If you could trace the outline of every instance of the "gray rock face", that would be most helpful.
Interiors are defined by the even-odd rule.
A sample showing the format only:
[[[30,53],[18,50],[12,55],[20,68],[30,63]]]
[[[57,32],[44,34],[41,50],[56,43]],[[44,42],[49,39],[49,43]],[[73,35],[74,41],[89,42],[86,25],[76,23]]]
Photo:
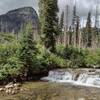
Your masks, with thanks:
[[[11,32],[15,33],[19,33],[20,31],[26,23],[31,22],[33,24],[33,28],[35,32],[33,32],[37,34],[38,30],[39,21],[38,20],[38,16],[35,10],[31,7],[24,7],[22,8],[21,8],[10,11],[7,13],[3,15],[0,15],[0,32],[7,32],[7,33]]]

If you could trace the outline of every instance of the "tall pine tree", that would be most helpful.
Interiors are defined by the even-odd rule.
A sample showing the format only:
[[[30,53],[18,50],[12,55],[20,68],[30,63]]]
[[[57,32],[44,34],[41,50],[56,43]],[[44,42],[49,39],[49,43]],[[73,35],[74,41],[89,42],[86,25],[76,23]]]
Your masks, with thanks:
[[[62,32],[64,25],[64,10],[61,14],[59,26],[61,31]]]
[[[80,22],[79,16],[77,16],[76,23],[76,46],[79,46],[79,40],[80,36],[79,32]]]
[[[33,28],[31,23],[30,23],[28,24],[27,24],[24,30],[20,40],[20,43],[19,56],[20,61],[23,63],[23,69],[22,69],[24,77],[27,78],[32,76],[33,70],[33,66],[35,71],[36,64],[35,66],[36,62],[36,54],[37,50],[35,46],[35,43],[33,39]]]
[[[59,25],[60,35],[59,34],[60,42],[63,43],[63,34],[64,22],[64,10],[61,14]]]
[[[92,31],[91,18],[91,12],[88,13],[88,14],[86,26],[86,36],[87,34],[86,38],[87,42],[86,45],[87,47],[91,47],[92,45]]]
[[[42,37],[44,44],[47,49],[49,49],[49,51],[54,52],[55,52],[56,38],[57,33],[58,21],[57,15],[58,11],[58,7],[57,2],[59,0],[40,0],[39,3],[39,7],[40,11],[39,9],[40,15],[40,24]]]
[[[72,29],[73,33],[72,38],[72,42],[73,46],[76,46],[76,21],[77,17],[76,10],[76,2],[73,8],[73,12],[72,25]]]

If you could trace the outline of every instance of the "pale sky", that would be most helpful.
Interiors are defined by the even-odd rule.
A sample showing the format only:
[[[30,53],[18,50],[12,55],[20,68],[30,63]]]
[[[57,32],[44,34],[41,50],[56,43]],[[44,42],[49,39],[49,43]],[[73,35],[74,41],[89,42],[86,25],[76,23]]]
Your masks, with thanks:
[[[33,7],[38,13],[38,0],[0,0],[0,15],[3,14],[4,14],[10,10],[11,10],[22,7],[26,6],[30,6]],[[96,4],[100,5],[100,0],[76,0],[77,8],[77,12],[78,14],[81,18],[85,18],[86,19],[88,11],[91,10],[93,15],[95,15],[94,11],[95,13],[95,9],[96,5],[95,7]],[[71,7],[72,5],[73,7],[73,2],[74,4],[75,0],[58,0],[58,4],[60,9],[60,11],[64,9],[65,9],[65,5],[69,3]]]
[[[25,6],[31,6],[37,10],[38,6],[38,0],[0,0],[0,14],[6,13],[7,11],[17,8]],[[78,8],[78,11],[80,15],[85,16],[89,10],[93,10],[92,11],[95,9],[95,5],[97,1],[98,1],[98,5],[100,2],[100,0],[80,0],[76,0]],[[65,8],[63,7],[67,4],[66,3],[70,1],[71,3],[70,2],[71,6],[73,1],[74,3],[74,0],[59,0],[59,7],[63,9]]]

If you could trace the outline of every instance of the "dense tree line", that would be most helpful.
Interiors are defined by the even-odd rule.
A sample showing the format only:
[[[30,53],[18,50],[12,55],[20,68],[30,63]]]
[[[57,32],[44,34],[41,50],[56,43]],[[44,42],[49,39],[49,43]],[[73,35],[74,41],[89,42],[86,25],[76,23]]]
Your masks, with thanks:
[[[94,48],[99,48],[100,40],[100,33],[99,28],[96,24],[98,23],[95,23],[94,27],[92,24],[93,24],[92,21],[92,16],[91,11],[89,11],[87,16],[85,28],[83,24],[82,28],[80,24],[81,22],[79,15],[77,13],[77,9],[76,5],[73,6],[72,19],[72,23],[70,26],[68,22],[64,25],[63,26],[61,25],[63,23],[60,23],[59,27],[60,26],[62,26],[62,30],[64,31],[60,33],[62,34],[63,32],[66,33],[67,34],[63,34],[62,38],[64,38],[66,39],[66,45],[67,43],[70,47],[70,45],[74,47],[83,48],[92,48],[96,49]],[[67,15],[65,17],[64,15],[62,19],[62,16],[60,20],[64,19],[62,20],[65,21],[66,17],[70,17]],[[69,14],[69,12],[65,10],[64,13],[65,15],[66,13]],[[68,26],[68,30],[66,31],[67,30],[63,28],[67,26],[66,25]],[[64,45],[65,44],[63,40],[63,44],[62,41],[59,42]],[[98,17],[95,18],[97,22],[97,20],[96,18]],[[68,37],[66,38],[64,37]]]

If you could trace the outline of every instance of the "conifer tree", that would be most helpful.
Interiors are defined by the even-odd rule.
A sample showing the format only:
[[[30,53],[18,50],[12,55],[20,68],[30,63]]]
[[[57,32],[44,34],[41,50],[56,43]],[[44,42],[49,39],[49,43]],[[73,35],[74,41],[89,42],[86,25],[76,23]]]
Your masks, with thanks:
[[[92,31],[91,27],[92,29],[91,20],[91,12],[88,13],[88,14],[86,26],[86,31],[87,37],[86,35],[87,45],[85,46],[90,47],[92,46]]]
[[[64,26],[64,10],[61,15],[59,26],[61,30],[61,33]]]
[[[72,36],[73,34],[71,26],[69,28],[69,45],[73,46],[72,45]]]
[[[32,72],[32,67],[34,67],[36,59],[36,55],[35,55],[37,50],[35,46],[35,43],[33,39],[33,28],[31,24],[30,24],[26,25],[26,26],[22,34],[20,41],[19,57],[20,60],[23,64],[23,74],[26,75],[25,77],[31,76]]]
[[[58,11],[58,7],[57,2],[59,0],[40,0],[39,3],[39,7],[40,11],[39,9],[40,14],[40,18],[41,32],[44,44],[47,49],[49,49],[49,51],[54,52],[55,52],[56,39],[57,33],[58,29],[57,31],[58,23],[58,19],[57,15]]]
[[[79,29],[79,25],[80,23],[79,16],[77,16],[76,25],[76,44],[78,47],[79,43],[79,36],[80,38]]]
[[[64,22],[64,12],[62,12],[61,15],[59,24],[60,34],[60,42],[63,43],[63,34]]]
[[[73,8],[73,12],[72,25],[72,29],[73,33],[72,38],[72,42],[73,46],[76,46],[76,16],[77,18],[76,11],[76,3]]]

